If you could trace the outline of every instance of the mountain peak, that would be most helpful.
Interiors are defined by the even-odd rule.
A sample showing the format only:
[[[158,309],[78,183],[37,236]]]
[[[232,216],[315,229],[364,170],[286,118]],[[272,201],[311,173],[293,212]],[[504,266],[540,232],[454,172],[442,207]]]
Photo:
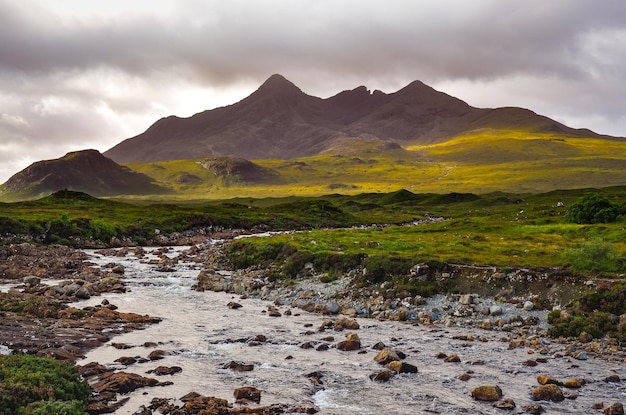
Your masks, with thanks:
[[[281,75],[279,74],[274,74],[267,79],[258,89],[256,92],[258,93],[284,95],[288,95],[303,94],[303,92],[294,84]]]

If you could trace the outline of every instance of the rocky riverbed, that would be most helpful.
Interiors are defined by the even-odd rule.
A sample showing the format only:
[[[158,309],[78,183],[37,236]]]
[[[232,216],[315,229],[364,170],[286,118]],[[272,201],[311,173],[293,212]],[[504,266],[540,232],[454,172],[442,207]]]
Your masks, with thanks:
[[[322,283],[313,270],[295,284],[281,286],[264,275],[264,269],[232,270],[225,266],[221,243],[206,242],[182,250],[129,248],[84,252],[62,247],[35,248],[25,244],[1,248],[0,283],[3,314],[0,333],[0,352],[28,352],[76,361],[96,392],[90,413],[146,414],[157,413],[320,413],[329,414],[396,413],[499,413],[505,409],[518,413],[619,413],[625,394],[624,349],[611,339],[551,339],[547,334],[546,309],[537,309],[535,292],[521,293],[514,284],[503,284],[498,300],[481,292],[421,298],[386,298],[383,287],[353,289],[349,274],[331,283]],[[10,310],[11,301],[29,306]]]

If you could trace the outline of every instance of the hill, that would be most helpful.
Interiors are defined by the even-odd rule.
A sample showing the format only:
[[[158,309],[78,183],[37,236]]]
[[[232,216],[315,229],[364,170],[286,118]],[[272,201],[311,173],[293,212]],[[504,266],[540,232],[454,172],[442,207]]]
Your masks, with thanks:
[[[288,159],[317,155],[334,147],[337,140],[355,139],[360,140],[365,138],[397,143],[401,146],[437,143],[457,135],[484,128],[514,128],[541,133],[557,133],[575,137],[602,137],[590,131],[574,129],[526,109],[516,108],[481,109],[472,107],[463,101],[436,90],[416,80],[395,93],[372,92],[363,86],[324,99],[308,95],[281,75],[273,75],[247,98],[231,105],[201,112],[188,118],[170,117],[160,119],[140,135],[125,140],[103,154],[119,163],[148,162],[220,156],[230,156],[248,159]]]
[[[166,190],[154,183],[152,179],[141,173],[135,172],[126,167],[119,165],[96,150],[85,150],[69,153],[59,159],[40,161],[33,164],[12,176],[9,180],[0,187],[0,200],[14,200],[32,198],[43,196],[59,190],[65,189],[85,192],[98,197],[105,196],[136,194],[155,194],[162,193]]]

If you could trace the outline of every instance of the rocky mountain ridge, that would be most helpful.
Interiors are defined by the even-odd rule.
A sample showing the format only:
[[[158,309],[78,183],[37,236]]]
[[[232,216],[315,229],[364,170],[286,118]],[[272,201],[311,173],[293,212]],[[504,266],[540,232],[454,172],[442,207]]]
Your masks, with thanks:
[[[248,159],[288,159],[319,154],[332,147],[336,140],[350,138],[361,139],[365,137],[394,142],[402,145],[438,142],[459,134],[482,128],[522,128],[537,132],[554,132],[574,136],[601,137],[592,131],[574,129],[526,109],[514,108],[481,109],[473,107],[463,101],[436,90],[419,81],[415,81],[396,92],[388,94],[377,90],[372,92],[363,86],[324,99],[308,95],[281,75],[274,74],[248,97],[232,105],[204,111],[187,118],[171,116],[157,121],[143,133],[125,140],[103,154],[119,163],[148,162],[218,156],[230,156]]]

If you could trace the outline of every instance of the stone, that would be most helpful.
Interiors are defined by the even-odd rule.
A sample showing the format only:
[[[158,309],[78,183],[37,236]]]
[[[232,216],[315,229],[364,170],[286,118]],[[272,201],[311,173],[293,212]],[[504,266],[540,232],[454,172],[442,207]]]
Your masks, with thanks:
[[[461,360],[458,355],[454,354],[453,354],[444,358],[444,362],[451,363],[456,363],[461,362]]]
[[[533,390],[531,395],[533,400],[560,402],[565,399],[564,395],[560,387],[555,384],[546,384],[537,387]]]
[[[36,286],[40,284],[41,280],[39,277],[33,276],[27,276],[23,278],[23,283],[28,287],[32,287]]]
[[[471,394],[472,398],[479,401],[493,401],[491,402],[499,401],[502,397],[502,390],[497,386],[483,385],[485,386],[479,386],[471,390]]]
[[[254,387],[247,386],[235,389],[234,394],[236,401],[251,401],[256,403],[260,403],[261,399],[261,391]]]
[[[516,405],[514,401],[511,399],[506,399],[499,401],[493,406],[499,409],[511,410],[515,409]]]
[[[120,363],[125,366],[128,366],[133,364],[137,362],[137,358],[133,357],[123,356],[113,361]]]
[[[166,352],[162,350],[158,349],[153,351],[148,355],[148,358],[152,361],[160,360],[164,358],[166,354]]]
[[[417,367],[416,366],[406,362],[398,361],[392,361],[386,365],[386,367],[398,373],[417,373],[418,371]]]
[[[537,380],[540,385],[554,384],[555,385],[561,385],[562,383],[553,377],[546,375],[541,374],[537,376]]]
[[[542,406],[538,404],[530,404],[523,407],[524,412],[529,413],[535,415],[540,415],[544,410]]]
[[[464,294],[459,297],[459,303],[463,305],[469,305],[474,303],[474,299],[473,295],[469,294]]]
[[[341,318],[336,321],[332,323],[332,328],[333,327],[335,331],[341,331],[345,329],[352,330],[356,330],[360,328],[360,327],[359,323],[355,320],[350,318]]]
[[[589,343],[593,340],[593,336],[590,334],[584,331],[583,332],[582,331],[578,337],[578,340],[583,343]]]
[[[176,374],[177,373],[182,372],[182,368],[178,366],[167,367],[165,366],[159,366],[153,370],[146,372],[149,373],[153,373],[159,376],[172,375]]]
[[[390,380],[397,372],[390,370],[384,370],[382,371],[373,373],[368,377],[373,381],[382,382],[386,382]]]
[[[92,385],[92,389],[97,393],[110,392],[125,394],[129,393],[137,389],[148,386],[157,386],[161,383],[156,379],[148,378],[133,373],[119,372],[111,373],[109,372],[102,375],[100,379]]]
[[[614,403],[614,404],[610,406],[605,408],[603,412],[606,415],[624,415],[624,411],[623,404],[619,403]]]
[[[457,376],[457,380],[458,379],[462,381],[467,381],[472,378],[471,377],[470,374],[466,373],[464,373]]]
[[[229,406],[227,400],[213,397],[200,396],[186,401],[181,409],[181,413],[186,414],[193,414],[214,415],[229,415]]]
[[[503,310],[501,306],[497,305],[496,305],[489,307],[489,315],[494,316],[498,316],[503,314]]]
[[[229,363],[223,366],[224,369],[229,369],[240,372],[251,371],[255,368],[253,364],[246,364],[241,362],[233,361],[232,361]]]
[[[611,383],[617,383],[621,382],[620,376],[616,374],[612,374],[604,379],[604,382]]]
[[[566,388],[575,389],[581,388],[586,383],[584,379],[580,378],[573,378],[565,381],[562,386]]]
[[[393,361],[400,361],[401,359],[396,352],[396,351],[388,349],[384,348],[386,349],[381,350],[374,358],[374,360],[378,363],[382,365],[385,365]]]
[[[327,304],[326,305],[324,311],[325,314],[330,314],[335,315],[340,313],[341,312],[341,308],[339,304],[335,302],[331,302]]]
[[[238,309],[244,306],[240,305],[242,304],[232,301],[231,301],[227,303],[227,307],[233,309]]]
[[[534,309],[534,303],[531,301],[525,301],[522,308],[526,311],[530,311]]]

